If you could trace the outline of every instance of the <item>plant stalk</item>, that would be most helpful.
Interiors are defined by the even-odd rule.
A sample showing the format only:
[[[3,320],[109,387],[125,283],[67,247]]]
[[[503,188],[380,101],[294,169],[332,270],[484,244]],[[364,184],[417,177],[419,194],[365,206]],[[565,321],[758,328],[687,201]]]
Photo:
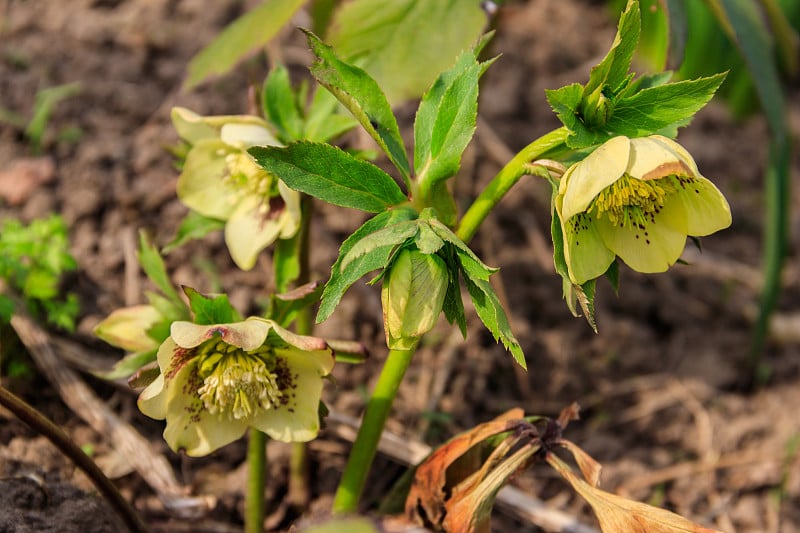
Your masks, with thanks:
[[[534,160],[548,156],[552,157],[565,149],[565,141],[569,133],[565,127],[561,127],[540,137],[518,152],[512,160],[503,167],[476,199],[463,216],[455,233],[465,242],[469,242],[476,232],[482,222],[510,189],[526,172],[525,165]]]
[[[310,500],[309,475],[309,460],[307,442],[294,442],[292,446],[289,465],[289,475],[287,500],[289,505],[302,512],[307,506]],[[302,213],[298,251],[299,273],[296,285],[302,285],[310,282],[310,260],[311,222],[313,211],[313,197],[303,194],[301,198],[301,213]],[[313,335],[314,325],[311,307],[306,307],[298,312],[295,319],[295,331],[302,335]]]
[[[0,405],[8,409],[23,422],[46,438],[75,463],[89,478],[98,490],[113,508],[130,531],[134,533],[147,533],[149,529],[126,500],[122,496],[116,487],[105,475],[95,463],[73,442],[65,432],[27,403],[9,391],[4,387],[0,385]]]
[[[245,498],[245,533],[262,533],[265,514],[265,504],[264,497],[266,462],[266,448],[267,438],[265,434],[251,427],[249,434],[247,455],[248,475]]]
[[[367,405],[359,430],[334,499],[333,514],[347,514],[356,512],[361,494],[377,450],[378,443],[401,382],[416,350],[415,346],[408,350],[390,350],[389,354]]]

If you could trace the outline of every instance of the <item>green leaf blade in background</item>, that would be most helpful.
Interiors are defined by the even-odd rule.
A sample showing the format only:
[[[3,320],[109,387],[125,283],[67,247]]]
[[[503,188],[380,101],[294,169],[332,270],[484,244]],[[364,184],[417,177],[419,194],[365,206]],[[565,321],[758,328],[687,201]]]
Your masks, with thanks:
[[[342,4],[335,14],[326,38],[336,49],[341,58],[360,66],[376,79],[392,104],[421,96],[441,72],[450,67],[460,52],[471,47],[477,41],[487,24],[487,16],[477,1],[447,0],[351,0]]]
[[[790,173],[791,147],[786,116],[785,100],[768,30],[754,4],[745,0],[708,0],[714,13],[720,18],[721,25],[739,48],[753,79],[758,96],[772,134],[765,187],[766,210],[764,256],[764,285],[761,292],[759,315],[755,326],[749,361],[752,370],[757,380],[761,364],[761,354],[768,333],[770,317],[777,304],[781,286],[781,276],[784,260],[787,254],[789,229]]]
[[[378,83],[361,68],[341,61],[331,47],[327,45],[311,32],[306,31],[309,45],[317,58],[310,68],[312,74],[316,80],[334,94],[337,98],[352,114],[384,151],[392,163],[400,172],[406,184],[410,184],[410,166],[401,134],[396,119],[386,98]]]
[[[299,110],[295,92],[291,84],[288,71],[285,67],[279,65],[270,71],[264,83],[261,101],[263,113],[276,128],[282,142],[287,143],[302,138],[303,130],[303,120]]]
[[[241,16],[223,30],[214,40],[195,55],[189,64],[183,90],[189,90],[211,77],[224,74],[236,65],[239,61],[271,40],[307,0],[264,0],[260,5]]]
[[[183,307],[183,302],[168,276],[164,262],[156,247],[152,243],[147,235],[144,231],[140,231],[138,257],[140,264],[148,277],[168,299],[171,302],[178,307]]]
[[[338,148],[328,144],[300,141],[284,147],[250,147],[249,152],[264,169],[277,176],[290,187],[335,205],[353,208],[376,213],[396,205],[408,201],[393,178],[371,163],[358,159]]]
[[[194,211],[190,211],[181,222],[174,238],[162,249],[162,253],[167,254],[186,243],[192,240],[200,239],[212,232],[224,229],[225,222],[221,220],[204,216]]]

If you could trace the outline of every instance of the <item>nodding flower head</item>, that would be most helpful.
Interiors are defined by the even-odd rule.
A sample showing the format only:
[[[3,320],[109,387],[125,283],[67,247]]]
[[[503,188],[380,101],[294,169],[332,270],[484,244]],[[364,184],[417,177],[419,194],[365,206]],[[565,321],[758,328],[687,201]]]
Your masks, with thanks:
[[[583,160],[570,167],[561,179],[555,205],[560,218],[564,240],[564,253],[571,280],[578,285],[603,275],[617,255],[634,270],[646,273],[664,272],[679,259],[687,236],[705,236],[727,227],[731,222],[731,212],[727,201],[713,183],[700,174],[692,157],[682,146],[665,137],[655,135],[642,138],[615,137],[603,144]]]
[[[173,108],[172,120],[181,138],[191,145],[177,184],[177,191],[180,201],[201,215],[226,221],[225,240],[234,261],[241,269],[250,270],[255,264],[259,252],[279,238],[292,238],[300,227],[300,195],[258,166],[247,152],[248,147],[260,145],[279,145],[268,127],[268,123],[259,117],[242,115],[203,117],[185,108]]]
[[[190,456],[205,455],[241,437],[250,426],[280,441],[307,441],[316,437],[320,426],[318,411],[323,377],[331,371],[333,364],[332,352],[323,339],[293,334],[269,320],[253,317],[241,322],[229,324],[199,325],[188,322],[173,322],[170,335],[158,350],[158,364],[162,374],[141,393],[139,406],[143,413],[153,418],[166,420],[165,439],[173,450],[184,450]]]

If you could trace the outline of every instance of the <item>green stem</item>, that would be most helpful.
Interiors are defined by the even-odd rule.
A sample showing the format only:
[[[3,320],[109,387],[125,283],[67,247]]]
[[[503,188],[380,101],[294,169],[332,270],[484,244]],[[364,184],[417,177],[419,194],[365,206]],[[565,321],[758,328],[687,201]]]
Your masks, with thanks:
[[[468,242],[474,235],[482,222],[510,189],[526,172],[525,165],[531,161],[549,155],[555,155],[565,148],[565,141],[569,132],[564,126],[548,133],[537,139],[521,150],[492,180],[473,203],[462,218],[458,227],[456,233],[463,241]]]
[[[384,365],[366,409],[333,503],[333,513],[338,514],[346,514],[355,512],[377,449],[381,434],[402,380],[415,352],[416,346],[408,350],[391,350]]]
[[[309,480],[309,460],[307,442],[294,442],[292,446],[290,458],[287,500],[289,504],[297,510],[304,511],[310,499]],[[298,248],[299,274],[295,284],[302,285],[310,281],[310,258],[311,220],[313,212],[313,197],[303,194],[301,198],[301,211],[302,215]],[[302,335],[312,335],[314,326],[311,306],[299,310],[295,319],[295,331]]]
[[[248,471],[248,476],[245,499],[245,533],[262,533],[265,514],[264,492],[265,486],[266,452],[266,446],[267,438],[265,434],[251,427],[249,435],[247,455]]]
[[[0,404],[10,411],[22,421],[45,437],[74,462],[76,466],[82,470],[117,513],[130,531],[136,533],[148,533],[148,529],[130,505],[122,496],[116,487],[104,474],[99,468],[69,437],[65,432],[27,403],[9,391],[4,387],[0,386]]]

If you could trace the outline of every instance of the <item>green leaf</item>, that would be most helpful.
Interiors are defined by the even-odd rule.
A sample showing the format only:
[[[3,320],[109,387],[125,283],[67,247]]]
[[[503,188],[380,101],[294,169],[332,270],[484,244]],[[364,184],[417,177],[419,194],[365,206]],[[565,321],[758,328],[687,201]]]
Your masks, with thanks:
[[[139,236],[139,242],[138,259],[143,269],[148,277],[169,300],[180,306],[183,302],[171,282],[168,275],[162,258],[156,247],[151,243],[148,236],[144,231],[140,231]]]
[[[203,325],[226,324],[237,322],[242,320],[241,315],[233,308],[225,294],[212,297],[204,295],[190,287],[183,287],[184,292],[189,299],[189,305],[194,317],[193,323]]]
[[[287,143],[301,139],[303,135],[303,119],[300,112],[297,96],[291,84],[288,71],[284,66],[280,65],[271,70],[266,79],[262,91],[262,108],[265,116],[277,129],[279,138],[282,142]]]
[[[236,65],[239,61],[271,40],[305,2],[305,0],[264,0],[261,4],[231,23],[208,45],[199,52],[189,63],[187,77],[183,85],[183,90],[189,90],[211,76],[224,74]]]
[[[310,68],[312,75],[335,96],[352,114],[384,151],[394,165],[400,172],[406,184],[410,183],[410,168],[406,152],[396,119],[384,94],[376,82],[362,69],[339,60],[331,47],[325,44],[311,32],[306,31],[309,44],[317,59]]]
[[[725,78],[725,74],[718,74],[714,76],[666,84],[645,89],[631,96],[618,101],[606,126],[610,132],[607,136],[609,138],[615,135],[624,135],[630,137],[644,136],[674,125],[685,123],[710,100]]]
[[[443,311],[447,320],[451,324],[456,323],[461,331],[463,337],[466,338],[467,333],[466,326],[466,320],[459,282],[460,271],[459,264],[452,247],[444,252],[445,260],[450,275],[443,305]]]
[[[175,237],[162,249],[162,253],[167,254],[179,247],[192,240],[200,239],[212,232],[224,229],[225,222],[221,220],[204,216],[195,211],[189,211],[180,224]]]
[[[395,103],[422,95],[439,73],[451,66],[459,52],[470,47],[477,40],[487,23],[487,17],[477,1],[447,0],[352,0],[341,4],[326,35],[342,59],[361,66],[374,77],[386,93],[389,101]]]
[[[459,169],[461,156],[475,132],[477,115],[478,81],[485,68],[483,64],[478,64],[471,52],[465,52],[462,57],[472,58],[472,64],[464,70],[460,59],[454,68],[462,71],[450,80],[452,71],[442,74],[422,99],[415,122],[415,150],[414,161],[416,178],[421,183],[431,183],[454,176]]]
[[[415,238],[415,243],[418,250],[425,254],[433,254],[440,250],[445,244],[443,240],[426,224],[418,224],[419,230]]]
[[[474,277],[480,279],[488,279],[489,275],[498,271],[498,268],[489,267],[478,258],[474,253],[458,236],[436,219],[429,219],[428,222],[431,228],[438,237],[450,244],[453,245],[463,268],[468,269],[469,274]]]
[[[112,369],[106,372],[94,372],[97,377],[110,381],[129,377],[144,366],[156,361],[157,357],[157,349],[129,354],[124,357],[115,364]]]
[[[386,227],[414,219],[417,215],[414,210],[407,208],[401,208],[382,212],[366,222],[343,242],[340,248],[339,257],[332,267],[331,276],[325,287],[316,320],[318,324],[328,318],[338,304],[346,290],[357,280],[368,272],[385,267],[391,256],[394,246],[386,246],[379,249],[374,249],[369,253],[355,258],[348,266],[347,271],[342,271],[341,266],[342,260],[359,241],[369,235]]]
[[[760,363],[760,356],[768,331],[770,317],[781,293],[781,275],[789,241],[790,209],[790,182],[791,142],[787,123],[785,102],[776,65],[773,59],[769,33],[754,5],[740,0],[718,0],[722,10],[722,25],[739,48],[755,83],[757,93],[772,134],[770,145],[765,191],[767,217],[765,225],[764,272],[765,281],[760,298],[759,315],[755,325],[749,363],[755,373]]]
[[[477,279],[472,279],[465,275],[465,282],[478,316],[496,340],[501,342],[507,350],[511,352],[516,362],[523,368],[527,369],[525,358],[521,348],[511,329],[505,312],[494,290],[488,281]]]
[[[264,169],[277,176],[290,187],[338,206],[355,208],[370,212],[379,212],[408,200],[391,176],[372,164],[354,157],[336,147],[326,144],[301,141],[282,147],[252,147],[248,151]]]
[[[599,64],[592,68],[589,81],[583,91],[584,99],[597,91],[609,91],[613,94],[618,93],[627,77],[631,62],[638,43],[641,25],[641,18],[638,0],[629,0],[626,8],[619,20],[617,33],[608,54]]]
[[[398,246],[418,233],[419,229],[419,224],[417,220],[408,220],[399,222],[374,232],[364,237],[352,246],[346,255],[342,257],[340,265],[341,269],[345,270],[352,261],[376,248],[384,246]]]

